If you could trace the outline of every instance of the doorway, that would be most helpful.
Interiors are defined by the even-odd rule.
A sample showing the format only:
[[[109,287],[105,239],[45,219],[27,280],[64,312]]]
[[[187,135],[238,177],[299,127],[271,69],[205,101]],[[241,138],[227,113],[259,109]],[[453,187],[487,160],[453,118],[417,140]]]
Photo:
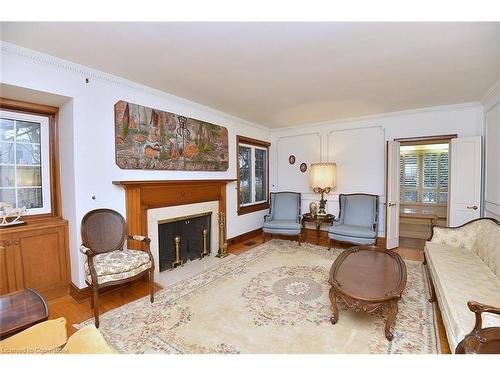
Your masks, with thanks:
[[[423,249],[426,241],[430,239],[432,232],[432,225],[443,225],[456,227],[481,216],[481,136],[474,136],[457,138],[456,135],[424,138],[400,139],[387,142],[385,211],[386,217],[385,223],[386,249],[392,249],[401,246]]]
[[[450,138],[446,139],[424,139],[400,141],[399,168],[399,183],[400,199],[399,222],[399,240],[400,246],[416,248],[423,248],[427,240],[431,237],[433,224],[447,226],[448,220],[449,178],[449,162]]]

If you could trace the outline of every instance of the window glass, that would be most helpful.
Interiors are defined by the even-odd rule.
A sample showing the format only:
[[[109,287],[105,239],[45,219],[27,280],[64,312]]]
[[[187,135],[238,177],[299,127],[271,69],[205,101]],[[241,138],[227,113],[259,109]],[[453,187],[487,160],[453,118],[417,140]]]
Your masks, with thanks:
[[[265,204],[268,200],[269,185],[268,176],[268,164],[269,162],[268,149],[265,142],[245,138],[245,142],[238,136],[239,178],[238,182],[239,196],[239,201],[238,214],[253,212],[259,209],[263,209],[261,204]]]
[[[266,150],[262,149],[255,149],[255,201],[257,202],[266,200],[266,184],[267,186],[266,179]]]
[[[251,170],[251,148],[249,147],[240,146],[239,149],[240,181],[240,204],[246,204],[251,203],[251,191],[252,187]]]
[[[51,212],[50,201],[50,183],[43,184],[45,180],[50,182],[49,167],[48,134],[48,121],[46,117],[14,112],[1,111],[0,122],[0,201],[11,204],[15,207],[26,207],[29,214],[47,213]]]

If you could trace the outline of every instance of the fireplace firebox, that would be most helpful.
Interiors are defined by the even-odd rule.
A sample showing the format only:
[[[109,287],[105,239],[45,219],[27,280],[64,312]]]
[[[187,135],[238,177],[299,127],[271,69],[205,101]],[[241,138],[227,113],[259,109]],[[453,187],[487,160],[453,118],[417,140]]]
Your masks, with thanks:
[[[159,250],[159,264],[160,272],[177,267],[189,260],[200,259],[204,256],[210,254],[210,246],[211,220],[212,212],[208,212],[199,214],[159,221],[158,226]]]

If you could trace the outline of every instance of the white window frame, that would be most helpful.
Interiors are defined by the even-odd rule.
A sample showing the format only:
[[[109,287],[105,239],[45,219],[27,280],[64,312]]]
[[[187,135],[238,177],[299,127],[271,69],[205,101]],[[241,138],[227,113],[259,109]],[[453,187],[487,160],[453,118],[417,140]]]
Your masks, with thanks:
[[[252,193],[251,195],[252,201],[248,203],[240,203],[240,207],[245,207],[268,202],[267,201],[269,180],[267,182],[268,176],[269,153],[268,148],[249,144],[242,142],[238,144],[238,158],[239,156],[239,148],[242,147],[251,148],[251,159],[250,163],[251,171],[250,169],[251,181],[251,188]],[[264,195],[264,199],[257,201],[256,198],[256,192],[255,159],[255,150],[257,149],[265,151],[266,159],[264,165],[265,166],[264,175],[266,180],[264,186],[265,190]]]
[[[0,117],[7,119],[32,122],[40,124],[40,141],[41,163],[41,177],[42,199],[42,207],[38,208],[26,208],[26,214],[30,215],[47,214],[52,212],[51,199],[51,187],[50,164],[49,118],[45,116],[5,110],[0,110]],[[15,169],[15,184],[14,188],[18,190],[17,181],[17,169]],[[15,151],[17,142],[14,142],[14,158],[18,157],[17,156]],[[16,163],[10,166],[17,166],[17,161]],[[16,195],[16,206],[17,204],[17,193]],[[4,189],[1,186],[0,189]]]

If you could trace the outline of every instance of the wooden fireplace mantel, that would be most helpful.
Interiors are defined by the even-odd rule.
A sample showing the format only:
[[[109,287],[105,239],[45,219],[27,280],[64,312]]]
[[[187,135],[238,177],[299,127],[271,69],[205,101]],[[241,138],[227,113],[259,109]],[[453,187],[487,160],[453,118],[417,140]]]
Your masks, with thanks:
[[[219,210],[226,217],[226,183],[237,181],[234,179],[213,179],[211,180],[177,180],[133,181],[113,181],[113,184],[123,186],[126,194],[126,213],[128,230],[129,234],[138,234],[148,236],[147,209],[213,201],[219,201]],[[137,241],[129,241],[128,246],[131,249],[140,249],[142,245]],[[227,238],[227,231],[224,236]]]

